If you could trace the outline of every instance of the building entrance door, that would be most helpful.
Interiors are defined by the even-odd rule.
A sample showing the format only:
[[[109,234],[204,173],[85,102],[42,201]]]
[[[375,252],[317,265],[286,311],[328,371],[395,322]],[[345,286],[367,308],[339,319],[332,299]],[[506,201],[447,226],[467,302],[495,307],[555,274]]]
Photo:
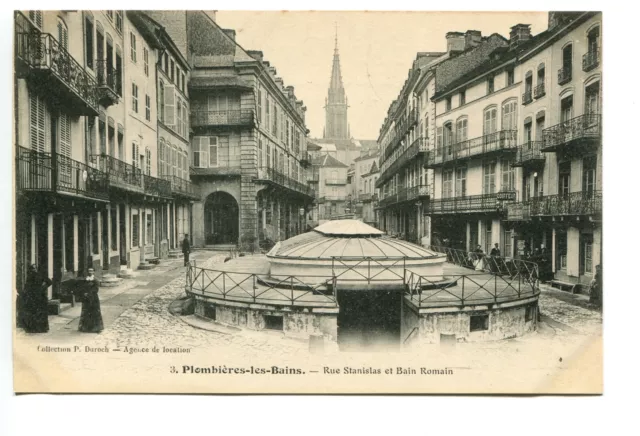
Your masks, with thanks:
[[[378,348],[384,350],[400,346],[401,309],[402,299],[402,291],[340,290],[336,293],[340,310],[337,321],[338,325],[338,343],[341,351],[348,351],[369,350]]]
[[[220,244],[237,244],[239,237],[239,210],[238,205],[234,197],[228,193],[219,191],[211,194],[207,197],[204,208],[205,228],[205,242],[207,245]]]

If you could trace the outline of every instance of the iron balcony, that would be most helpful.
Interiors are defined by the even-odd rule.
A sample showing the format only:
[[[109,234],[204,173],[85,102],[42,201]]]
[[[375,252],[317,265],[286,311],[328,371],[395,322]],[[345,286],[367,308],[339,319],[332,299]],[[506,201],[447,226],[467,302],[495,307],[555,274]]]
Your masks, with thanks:
[[[438,147],[428,152],[425,168],[436,168],[442,166],[447,163],[460,162],[479,156],[484,156],[490,154],[509,152],[515,152],[517,149],[517,130],[504,130],[460,142]]]
[[[254,110],[228,110],[226,111],[192,111],[191,116],[191,123],[193,127],[208,127],[231,126],[254,126]]]
[[[530,104],[533,100],[532,94],[532,90],[530,88],[529,90],[524,93],[523,92],[522,99],[523,105],[525,105]]]
[[[406,202],[418,200],[422,200],[430,198],[432,194],[432,185],[419,185],[417,186],[400,189],[395,193],[387,195],[379,200],[378,208],[381,208]]]
[[[301,153],[300,160],[300,164],[303,168],[307,168],[311,166],[311,163],[312,159],[310,154],[308,151],[304,151],[306,152]]]
[[[396,160],[389,159],[383,163],[383,167],[387,167],[381,170],[381,174],[376,183],[376,187],[380,187],[389,179],[399,171],[406,167],[409,163],[413,162],[416,157],[421,158],[428,152],[428,139],[420,137],[416,139],[413,143],[397,156]],[[387,166],[387,162],[391,160],[393,161]]]
[[[17,147],[16,164],[17,190],[21,192],[48,192],[104,200],[108,200],[109,194],[109,183],[105,173],[86,164],[57,153],[41,152],[22,147]]]
[[[21,12],[15,12],[15,65],[17,77],[32,79],[32,84],[42,92],[53,97],[63,104],[67,113],[77,116],[98,116],[99,110],[97,83],[62,45],[50,34],[40,32]]]
[[[529,141],[518,147],[514,162],[512,163],[512,167],[519,167],[536,168],[544,166],[545,159],[545,155],[542,151],[543,141]]]
[[[325,179],[325,185],[346,185],[347,183],[348,182],[344,179]]]
[[[310,187],[279,172],[272,168],[265,167],[263,168],[259,168],[257,176],[254,181],[266,183],[276,187],[282,188],[296,194],[300,194],[311,199],[315,199],[315,192]]]
[[[360,193],[358,198],[360,202],[365,203],[373,202],[377,201],[377,194],[371,193],[362,193],[361,195]]]
[[[424,214],[447,214],[470,213],[499,213],[504,211],[504,203],[516,201],[517,195],[517,191],[503,191],[498,193],[435,199],[429,202]]]
[[[141,169],[134,166],[109,155],[90,155],[91,163],[107,175],[111,187],[133,192],[144,193],[144,184]]]
[[[572,69],[571,65],[570,65],[562,67],[558,71],[558,83],[559,85],[563,85],[570,82],[572,78]]]
[[[186,180],[174,175],[163,175],[162,178],[170,182],[170,186],[171,192],[174,197],[181,197],[194,200],[199,200],[199,194],[195,186],[188,180]]]
[[[583,192],[575,192],[567,194],[559,194],[533,198],[529,202],[531,216],[551,216],[574,215],[598,215],[602,213],[602,192],[594,190]]]
[[[545,90],[545,86],[544,82],[542,83],[541,83],[534,88],[533,95],[534,93],[534,98],[538,99],[543,97],[544,96],[546,92]]]
[[[99,103],[105,107],[105,108],[118,103],[118,97],[122,91],[120,80],[120,73],[116,69],[109,65],[106,60],[96,60],[97,83]]]
[[[145,174],[143,175],[144,193],[150,195],[159,197],[170,198],[172,194],[171,181],[159,178],[149,175]]]
[[[591,50],[583,55],[582,62],[582,68],[585,73],[592,70],[598,66],[600,62],[599,51],[597,50]]]
[[[511,203],[506,205],[507,214],[506,215],[506,221],[529,221],[531,218],[530,207],[530,203],[519,202],[517,203]]]
[[[571,151],[580,153],[581,152],[592,151],[593,147],[599,145],[601,138],[601,118],[600,114],[586,114],[569,120],[543,130],[543,152]]]

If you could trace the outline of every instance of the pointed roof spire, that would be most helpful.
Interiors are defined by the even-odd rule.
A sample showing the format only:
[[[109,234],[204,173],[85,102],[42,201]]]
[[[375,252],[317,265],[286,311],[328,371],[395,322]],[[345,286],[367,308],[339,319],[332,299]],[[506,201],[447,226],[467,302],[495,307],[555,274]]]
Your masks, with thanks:
[[[337,26],[337,21],[335,24],[335,44],[331,77],[328,102],[330,103],[346,103],[344,89],[341,74],[340,61],[338,49]]]

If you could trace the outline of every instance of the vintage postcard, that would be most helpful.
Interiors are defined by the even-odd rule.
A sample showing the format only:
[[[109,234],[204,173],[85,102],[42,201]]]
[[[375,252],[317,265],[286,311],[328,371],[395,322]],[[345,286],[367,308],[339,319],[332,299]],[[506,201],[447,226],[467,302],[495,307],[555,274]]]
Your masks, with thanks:
[[[14,12],[13,90],[14,210],[14,391],[20,393],[111,393],[598,394],[603,391],[602,362],[602,21],[602,12],[308,12],[115,10],[26,10]]]

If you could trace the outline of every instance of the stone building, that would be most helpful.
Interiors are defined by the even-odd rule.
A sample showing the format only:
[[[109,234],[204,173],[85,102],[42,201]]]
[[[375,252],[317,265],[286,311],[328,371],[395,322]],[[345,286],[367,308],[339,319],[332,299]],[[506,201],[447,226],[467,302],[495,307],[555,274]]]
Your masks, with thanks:
[[[349,194],[348,189],[348,175],[349,167],[328,154],[312,158],[312,168],[311,185],[317,194],[316,204],[312,212],[311,225],[321,224],[328,220],[336,219],[347,214]]]
[[[308,187],[306,171],[311,162],[306,151],[305,109],[303,102],[297,99],[293,87],[284,85],[274,66],[264,59],[261,51],[245,51],[235,40],[235,30],[221,29],[207,14],[190,10],[187,14],[187,31],[192,69],[188,90],[191,96],[191,178],[199,189],[200,201],[193,205],[193,243],[198,246],[242,243],[248,247],[267,240],[278,241],[305,231],[305,218],[314,198],[314,191]]]

